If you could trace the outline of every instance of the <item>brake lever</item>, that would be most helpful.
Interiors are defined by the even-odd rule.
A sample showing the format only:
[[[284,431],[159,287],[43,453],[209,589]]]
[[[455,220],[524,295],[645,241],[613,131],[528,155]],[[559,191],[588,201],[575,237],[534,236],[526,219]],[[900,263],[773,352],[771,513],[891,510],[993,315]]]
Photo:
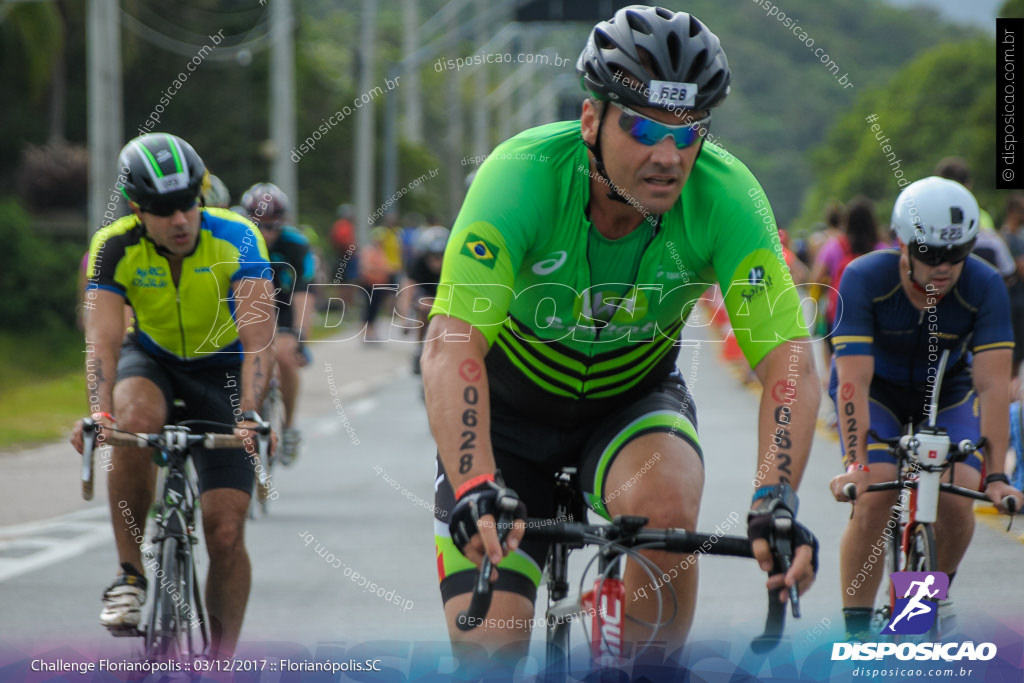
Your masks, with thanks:
[[[774,551],[776,565],[781,569],[783,575],[787,574],[792,565],[793,550],[791,537],[793,518],[787,515],[775,517],[773,525],[775,531],[779,533],[775,536]],[[794,584],[788,588],[792,614],[793,618],[801,618],[801,613],[799,599],[798,587]]]
[[[94,460],[93,456],[100,424],[88,416],[82,420],[83,447],[82,471],[81,475],[82,483],[82,495],[84,500],[92,500],[94,492]]]

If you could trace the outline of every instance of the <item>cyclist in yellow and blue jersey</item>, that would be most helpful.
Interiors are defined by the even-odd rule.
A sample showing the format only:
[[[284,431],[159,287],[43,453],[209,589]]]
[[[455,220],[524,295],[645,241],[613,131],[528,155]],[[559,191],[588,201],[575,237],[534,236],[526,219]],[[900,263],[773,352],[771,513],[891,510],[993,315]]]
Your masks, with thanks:
[[[271,370],[274,316],[268,255],[264,240],[250,222],[227,210],[199,207],[199,195],[206,170],[201,158],[187,142],[173,135],[153,133],[136,138],[123,147],[119,161],[123,191],[133,212],[96,233],[91,242],[86,300],[86,364],[90,411],[100,425],[138,432],[157,432],[172,419],[173,400],[184,399],[186,417],[236,424],[235,433],[244,438],[254,426]],[[236,645],[248,597],[251,571],[244,543],[244,527],[254,475],[252,438],[244,448],[206,451],[195,458],[204,528],[210,560],[206,590],[213,637],[211,657],[230,656]],[[138,539],[123,522],[125,509],[137,520],[145,520],[154,495],[155,471],[148,449],[114,447],[108,485],[120,574],[104,594],[101,624],[116,632],[136,628],[147,593]],[[135,312],[134,327],[124,339],[123,309],[127,302]],[[82,452],[81,422],[77,423],[71,442]]]

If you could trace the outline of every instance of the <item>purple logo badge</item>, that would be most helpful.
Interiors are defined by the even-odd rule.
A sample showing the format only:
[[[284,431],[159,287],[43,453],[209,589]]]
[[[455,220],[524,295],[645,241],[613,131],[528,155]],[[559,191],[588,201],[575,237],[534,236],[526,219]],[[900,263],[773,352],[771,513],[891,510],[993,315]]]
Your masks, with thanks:
[[[881,633],[886,634],[901,634],[908,635],[925,634],[932,626],[937,615],[938,600],[946,598],[949,585],[949,577],[943,572],[896,572],[890,575],[896,598],[891,619]]]

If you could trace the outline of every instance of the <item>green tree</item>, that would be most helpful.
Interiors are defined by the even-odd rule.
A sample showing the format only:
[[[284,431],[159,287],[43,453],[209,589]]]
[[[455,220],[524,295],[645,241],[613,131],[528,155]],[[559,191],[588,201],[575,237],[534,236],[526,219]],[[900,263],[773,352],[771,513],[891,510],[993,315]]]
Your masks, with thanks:
[[[989,38],[934,47],[905,67],[885,86],[861,93],[849,112],[835,124],[824,143],[811,156],[817,182],[809,193],[796,227],[806,228],[819,218],[827,199],[836,198],[844,201],[860,193],[880,201],[879,212],[884,218],[903,185],[932,174],[936,162],[947,155],[963,156],[973,168],[975,192],[982,206],[995,206],[995,132],[992,123],[995,117],[995,79],[993,43]]]

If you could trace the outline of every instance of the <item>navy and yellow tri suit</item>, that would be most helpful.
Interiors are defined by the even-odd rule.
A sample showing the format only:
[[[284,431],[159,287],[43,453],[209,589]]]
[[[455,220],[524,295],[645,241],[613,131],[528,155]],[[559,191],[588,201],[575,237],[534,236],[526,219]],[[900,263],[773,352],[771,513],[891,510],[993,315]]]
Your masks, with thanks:
[[[178,284],[172,280],[170,264],[157,245],[146,234],[145,228],[135,214],[124,217],[95,233],[90,246],[88,291],[103,290],[117,293],[133,308],[135,322],[122,346],[118,360],[117,381],[142,376],[158,386],[166,399],[169,419],[173,399],[184,399],[186,406],[185,419],[205,419],[228,423],[237,422],[240,411],[242,346],[238,337],[233,285],[245,278],[271,279],[272,273],[264,240],[254,225],[230,211],[211,208],[200,210],[200,231],[195,249],[183,259]],[[253,467],[242,448],[211,451],[195,459],[201,491],[225,486],[251,492]],[[261,312],[272,318],[274,306],[268,303]]]
[[[901,435],[903,426],[912,420],[916,426],[926,419],[930,381],[935,376],[942,351],[949,350],[950,354],[940,393],[937,425],[945,427],[953,443],[965,438],[977,441],[980,437],[979,403],[973,384],[970,356],[990,350],[1014,348],[1007,293],[1000,274],[983,260],[971,254],[965,262],[960,276],[949,294],[935,300],[935,307],[919,310],[912,305],[900,282],[899,250],[890,249],[869,253],[851,262],[842,277],[834,340],[835,357],[866,355],[874,356],[874,374],[870,389],[870,428],[886,439]],[[869,462],[896,462],[884,445],[868,437]],[[829,390],[831,398],[836,401],[837,373],[833,360]],[[974,454],[966,463],[980,471],[981,460]]]

